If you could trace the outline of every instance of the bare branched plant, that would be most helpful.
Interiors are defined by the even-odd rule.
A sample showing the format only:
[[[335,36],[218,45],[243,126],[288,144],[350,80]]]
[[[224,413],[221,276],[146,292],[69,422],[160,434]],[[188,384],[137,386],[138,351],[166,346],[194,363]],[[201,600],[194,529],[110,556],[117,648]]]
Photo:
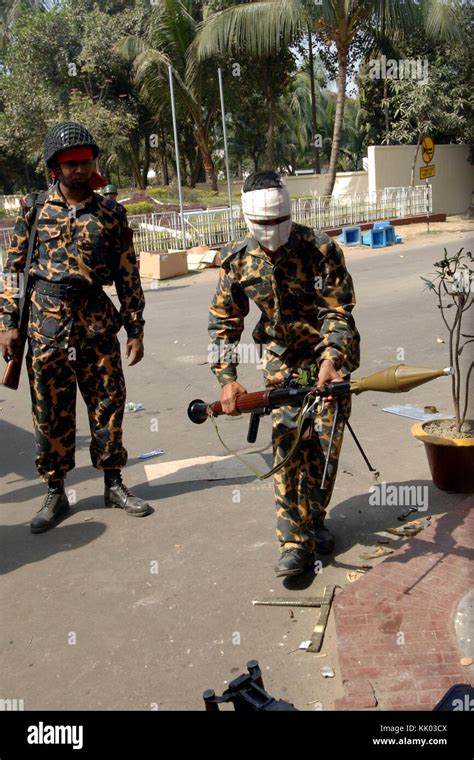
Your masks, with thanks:
[[[437,305],[449,335],[449,355],[450,365],[453,369],[452,380],[452,396],[457,433],[462,432],[468,408],[469,386],[472,372],[474,368],[474,360],[470,363],[465,371],[461,370],[460,361],[461,355],[468,344],[474,343],[474,335],[462,331],[467,323],[466,315],[474,302],[474,258],[472,253],[461,248],[456,254],[449,256],[444,248],[444,258],[434,264],[435,270],[430,279],[422,277],[427,289],[435,294],[438,301]]]

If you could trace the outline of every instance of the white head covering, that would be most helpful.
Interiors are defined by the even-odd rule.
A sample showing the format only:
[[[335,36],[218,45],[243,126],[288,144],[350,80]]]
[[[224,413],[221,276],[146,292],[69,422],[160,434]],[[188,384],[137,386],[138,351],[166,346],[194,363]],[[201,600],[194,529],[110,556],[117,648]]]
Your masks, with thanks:
[[[242,193],[242,207],[244,216],[248,229],[258,242],[271,251],[275,251],[288,241],[291,229],[291,202],[287,186],[283,184],[281,188],[258,189]],[[263,221],[281,218],[289,215],[288,219],[277,224],[259,224],[258,219]]]

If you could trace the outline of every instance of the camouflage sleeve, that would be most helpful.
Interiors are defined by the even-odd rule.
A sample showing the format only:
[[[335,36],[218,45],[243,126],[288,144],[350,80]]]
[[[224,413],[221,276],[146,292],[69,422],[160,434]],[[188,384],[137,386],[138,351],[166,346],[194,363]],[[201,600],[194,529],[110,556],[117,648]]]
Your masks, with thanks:
[[[320,340],[316,349],[319,360],[328,359],[332,361],[336,369],[343,374],[349,374],[358,368],[360,360],[360,338],[352,314],[356,301],[352,279],[346,267],[343,252],[337,243],[328,246],[324,255],[324,270],[321,289],[317,292],[318,300],[321,304],[318,315],[321,324],[320,333]]]
[[[211,350],[210,363],[211,369],[222,386],[237,379],[237,371],[238,359],[236,350],[244,327],[244,319],[249,311],[249,301],[237,283],[232,280],[231,274],[221,267],[219,281],[210,308],[208,329],[211,340],[210,352]]]
[[[18,327],[19,309],[19,290],[20,280],[19,275],[24,272],[28,248],[30,228],[29,221],[32,211],[26,212],[22,210],[17,217],[11,242],[6,257],[0,290],[0,330],[4,331]]]
[[[124,212],[121,216],[120,245],[120,263],[114,277],[118,297],[121,305],[120,314],[128,337],[134,337],[143,338],[143,330],[145,322],[143,316],[145,301],[141,283],[140,276],[133,243],[133,232],[129,225]]]

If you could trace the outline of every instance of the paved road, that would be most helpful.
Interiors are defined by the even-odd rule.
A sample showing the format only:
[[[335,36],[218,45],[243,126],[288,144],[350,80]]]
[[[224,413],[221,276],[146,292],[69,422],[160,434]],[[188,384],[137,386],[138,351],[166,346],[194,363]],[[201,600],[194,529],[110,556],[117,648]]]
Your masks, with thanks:
[[[250,477],[221,481],[195,480],[203,471],[189,463],[186,482],[176,485],[149,484],[138,454],[163,447],[165,455],[153,463],[225,454],[210,425],[193,426],[184,414],[190,398],[217,398],[218,387],[206,364],[206,312],[217,277],[217,269],[203,273],[171,281],[147,293],[146,359],[137,367],[126,370],[129,400],[143,402],[146,411],[125,415],[125,436],[129,451],[128,484],[154,504],[153,515],[135,521],[120,511],[103,509],[101,476],[89,466],[87,421],[82,402],[78,404],[77,467],[66,483],[78,500],[69,518],[48,534],[32,536],[28,529],[29,520],[39,505],[44,487],[36,481],[26,377],[17,394],[0,389],[2,546],[0,698],[23,698],[25,709],[201,709],[201,693],[206,687],[219,691],[255,657],[261,663],[267,688],[278,697],[289,699],[302,709],[330,709],[334,699],[342,695],[331,619],[321,659],[297,649],[309,637],[316,618],[316,610],[271,608],[254,607],[251,603],[257,596],[319,594],[326,583],[347,584],[346,572],[361,565],[360,552],[377,544],[377,532],[396,523],[400,508],[370,506],[367,492],[373,481],[351,439],[346,438],[332,504],[331,525],[338,538],[338,550],[319,574],[282,585],[271,570],[277,557],[271,484]],[[406,363],[437,367],[448,365],[447,346],[435,341],[443,331],[430,295],[423,292],[419,275],[430,272],[445,243],[451,253],[468,241],[468,235],[453,235],[448,239],[437,236],[384,251],[346,254],[359,299],[355,314],[363,340],[362,367],[364,375],[398,361],[403,348]],[[430,514],[444,512],[452,498],[432,488],[422,445],[410,436],[410,420],[382,412],[387,403],[435,404],[449,410],[448,380],[440,379],[403,397],[367,394],[356,399],[351,421],[384,482],[428,485]],[[246,419],[222,420],[221,429],[229,445],[245,449]],[[260,376],[254,367],[244,365],[239,378],[249,388],[258,387]],[[269,460],[270,424],[265,419],[257,444]],[[319,669],[327,663],[336,669],[336,679],[323,679]],[[251,329],[257,317],[252,310],[248,324]]]

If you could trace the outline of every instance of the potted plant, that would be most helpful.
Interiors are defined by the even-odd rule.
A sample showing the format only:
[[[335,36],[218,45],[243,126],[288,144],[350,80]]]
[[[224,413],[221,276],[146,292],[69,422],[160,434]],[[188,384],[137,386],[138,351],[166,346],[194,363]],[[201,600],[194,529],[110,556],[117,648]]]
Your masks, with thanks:
[[[474,493],[474,420],[467,418],[470,383],[474,367],[473,355],[474,335],[473,326],[474,280],[473,255],[462,248],[451,257],[444,248],[444,258],[434,264],[435,271],[430,279],[422,277],[427,289],[436,296],[438,308],[449,335],[449,356],[452,369],[451,384],[454,417],[450,419],[438,419],[415,424],[412,428],[413,437],[424,442],[433,481],[441,490],[458,493]],[[471,358],[470,362],[465,360],[467,356]]]

